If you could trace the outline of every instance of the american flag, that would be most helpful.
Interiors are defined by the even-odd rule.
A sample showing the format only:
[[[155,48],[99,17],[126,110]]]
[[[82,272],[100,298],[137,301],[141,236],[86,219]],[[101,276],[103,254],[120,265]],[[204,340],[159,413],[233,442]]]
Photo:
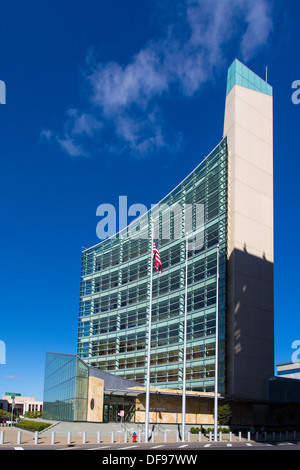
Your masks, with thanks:
[[[154,239],[153,244],[153,250],[155,262],[155,266],[158,272],[161,273],[162,273],[162,265],[160,257],[158,250],[156,246],[156,243]]]

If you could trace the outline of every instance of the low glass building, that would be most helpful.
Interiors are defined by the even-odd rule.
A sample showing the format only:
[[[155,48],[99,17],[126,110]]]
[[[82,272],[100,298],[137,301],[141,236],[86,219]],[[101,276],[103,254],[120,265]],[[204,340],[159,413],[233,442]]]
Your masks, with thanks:
[[[153,227],[163,269],[161,274],[154,270],[152,292],[152,317],[150,382],[153,387],[181,389],[183,381],[182,370],[184,347],[184,333],[186,232],[189,231],[187,305],[187,386],[189,390],[208,392],[214,389],[215,362],[216,318],[217,244],[220,246],[219,311],[219,391],[224,393],[225,370],[225,309],[226,287],[227,179],[227,142],[225,137],[190,175],[186,178],[165,198],[148,212],[116,235],[83,252],[82,257],[78,343],[77,353],[87,364],[142,384],[146,383],[150,288],[150,273],[152,258],[151,236]]]
[[[99,422],[118,421],[121,409],[125,421],[135,421],[135,398],[144,393],[136,382],[124,379],[111,374],[89,366],[76,355],[48,352],[46,356],[44,386],[44,399],[43,418],[48,419],[68,421],[82,421]]]
[[[43,401],[44,405],[43,416],[45,418],[60,420],[81,421],[87,421],[87,415],[88,384],[89,374],[89,369],[87,365],[76,356],[69,354],[46,353],[44,387],[44,396]]]

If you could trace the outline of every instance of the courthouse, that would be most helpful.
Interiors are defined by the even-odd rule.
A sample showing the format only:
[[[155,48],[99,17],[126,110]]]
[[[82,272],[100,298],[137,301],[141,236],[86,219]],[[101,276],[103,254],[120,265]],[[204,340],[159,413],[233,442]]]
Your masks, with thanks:
[[[248,410],[268,403],[269,377],[274,376],[273,239],[273,110],[272,86],[236,59],[228,70],[223,138],[189,175],[178,175],[182,180],[161,202],[114,236],[82,252],[77,355],[47,353],[45,374],[44,411],[46,416],[61,419],[96,421],[117,421],[121,411],[126,421],[145,421],[145,396],[148,360],[150,360],[150,422],[181,422],[180,406],[183,383],[183,363],[186,359],[187,420],[194,423],[211,423],[215,380],[215,365],[217,361],[219,399],[239,407],[244,403]],[[153,262],[152,251],[153,231],[162,264],[162,273],[158,273]],[[147,332],[151,314],[151,339]],[[184,325],[185,310],[187,321],[186,337]],[[146,354],[151,340],[151,356]],[[188,231],[188,254],[186,239]]]

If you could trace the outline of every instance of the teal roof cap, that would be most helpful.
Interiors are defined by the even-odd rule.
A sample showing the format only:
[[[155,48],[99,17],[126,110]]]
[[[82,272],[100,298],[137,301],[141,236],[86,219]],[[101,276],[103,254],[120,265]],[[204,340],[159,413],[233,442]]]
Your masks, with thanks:
[[[243,64],[239,60],[235,59],[229,68],[227,76],[227,80],[226,97],[229,93],[234,85],[239,85],[244,87],[250,89],[263,93],[267,95],[272,96],[273,92],[272,88],[266,81],[262,79]]]

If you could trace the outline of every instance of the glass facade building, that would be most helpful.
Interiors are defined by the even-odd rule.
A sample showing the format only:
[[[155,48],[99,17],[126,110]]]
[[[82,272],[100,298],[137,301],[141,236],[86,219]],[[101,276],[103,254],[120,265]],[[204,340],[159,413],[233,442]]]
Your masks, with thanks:
[[[82,257],[77,355],[88,365],[146,385],[150,287],[150,273],[153,268],[151,334],[150,387],[182,389],[183,379],[184,325],[186,278],[186,231],[189,239],[187,285],[187,354],[186,385],[188,390],[210,392],[214,390],[215,365],[217,264],[217,246],[220,246],[219,281],[219,350],[218,384],[220,393],[225,393],[225,374],[226,370],[225,337],[227,223],[227,141],[225,137],[213,151],[181,183],[153,208],[114,236],[84,251]],[[163,272],[159,273],[155,270],[152,259],[152,226],[162,262]],[[76,366],[70,364],[70,386],[74,386]],[[50,374],[47,394],[51,392],[51,378]],[[67,399],[66,390],[62,390],[66,403]]]

